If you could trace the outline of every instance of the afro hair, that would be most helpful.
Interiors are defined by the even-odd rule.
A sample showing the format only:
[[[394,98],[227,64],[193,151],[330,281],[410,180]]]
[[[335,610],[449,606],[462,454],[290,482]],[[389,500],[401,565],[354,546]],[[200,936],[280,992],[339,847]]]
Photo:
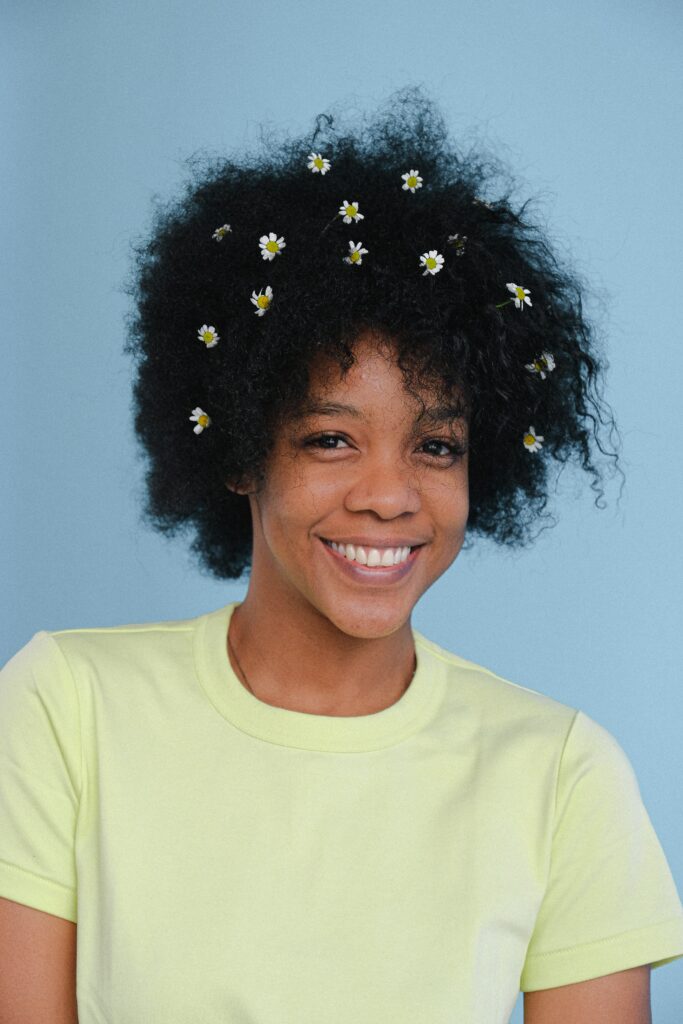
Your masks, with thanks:
[[[598,507],[604,507],[604,466],[616,467],[619,455],[610,449],[616,423],[601,396],[605,363],[598,353],[596,331],[583,312],[585,286],[558,258],[543,231],[511,200],[514,182],[498,161],[473,148],[463,153],[450,139],[442,113],[420,86],[397,90],[377,112],[351,127],[335,113],[320,113],[308,134],[278,139],[264,132],[258,151],[233,158],[189,157],[190,177],[179,200],[155,200],[150,232],[133,246],[133,268],[126,290],[134,299],[125,348],[136,364],[133,394],[135,429],[146,458],[146,521],[167,535],[193,529],[192,548],[204,570],[219,578],[239,579],[251,566],[252,528],[249,498],[225,485],[246,480],[263,482],[276,428],[305,405],[313,359],[322,353],[345,374],[353,363],[353,341],[365,328],[390,336],[408,390],[427,387],[441,397],[464,393],[468,413],[470,506],[467,545],[476,534],[512,548],[525,546],[554,519],[547,510],[551,463],[560,468],[571,459],[590,475]],[[258,241],[271,232],[286,242],[283,251],[266,260]],[[197,437],[188,414],[198,406],[209,414],[212,425]],[[531,425],[544,437],[543,451],[529,452],[522,441]],[[434,249],[445,257],[438,273],[428,273],[420,257]],[[360,268],[344,259],[360,238],[367,251]],[[343,202],[357,203],[363,218],[346,223],[339,208]],[[207,347],[197,333],[209,324],[217,331],[219,343]],[[250,299],[272,287],[272,301],[265,312]],[[508,284],[528,288],[530,303],[517,304]],[[315,173],[310,154],[321,153],[331,166]],[[406,188],[405,173],[419,170],[420,187]],[[544,352],[552,355],[556,368],[541,375]],[[595,449],[608,458],[601,466]]]

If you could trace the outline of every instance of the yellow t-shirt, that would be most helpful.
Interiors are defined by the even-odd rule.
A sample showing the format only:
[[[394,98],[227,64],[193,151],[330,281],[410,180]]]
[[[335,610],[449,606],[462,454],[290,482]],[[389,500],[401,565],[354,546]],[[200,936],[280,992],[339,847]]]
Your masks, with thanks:
[[[37,633],[0,672],[0,895],[77,923],[77,993],[80,1024],[471,1024],[506,1024],[520,992],[574,983],[650,962],[655,968],[683,956],[683,907],[628,758],[611,733],[583,713],[446,651],[414,630],[418,670],[397,703],[375,714],[356,717],[319,716],[271,706],[251,695],[231,670],[225,636],[235,603],[190,620]]]

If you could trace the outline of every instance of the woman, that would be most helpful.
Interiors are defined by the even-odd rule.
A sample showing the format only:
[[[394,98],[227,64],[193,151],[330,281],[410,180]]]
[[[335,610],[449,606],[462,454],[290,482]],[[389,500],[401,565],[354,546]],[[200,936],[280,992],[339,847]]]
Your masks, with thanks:
[[[190,528],[202,566],[221,579],[250,578],[245,599],[190,620],[38,633],[7,665],[0,680],[4,774],[0,810],[0,892],[6,941],[45,917],[62,931],[41,932],[53,973],[40,994],[83,1023],[176,1022],[505,1024],[522,989],[527,1020],[649,1021],[649,971],[683,955],[683,907],[627,757],[612,735],[581,711],[508,681],[436,645],[410,626],[415,603],[476,535],[523,546],[545,520],[552,466],[574,459],[589,473],[600,504],[603,470],[596,453],[618,460],[600,432],[615,425],[598,393],[603,366],[581,307],[581,288],[509,195],[492,195],[497,167],[455,149],[436,108],[416,89],[406,89],[355,132],[321,116],[311,136],[269,144],[262,155],[198,167],[183,199],[162,209],[137,255],[129,350],[136,360],[136,427],[148,458],[149,519],[167,534]],[[29,998],[25,957],[5,987],[15,1001]]]

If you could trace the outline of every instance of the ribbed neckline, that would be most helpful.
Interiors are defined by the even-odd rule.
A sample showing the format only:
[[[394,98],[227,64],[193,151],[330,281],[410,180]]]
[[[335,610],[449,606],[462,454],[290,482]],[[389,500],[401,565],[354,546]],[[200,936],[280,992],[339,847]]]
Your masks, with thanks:
[[[195,662],[200,683],[209,700],[222,716],[248,735],[283,746],[323,751],[352,752],[380,749],[397,743],[420,729],[435,713],[443,697],[446,683],[444,663],[431,653],[427,642],[417,630],[412,629],[416,648],[417,668],[409,686],[394,705],[373,714],[348,717],[311,714],[273,706],[262,701],[246,689],[232,668],[227,651],[227,632],[233,611],[241,602],[232,603],[197,618],[194,639]]]

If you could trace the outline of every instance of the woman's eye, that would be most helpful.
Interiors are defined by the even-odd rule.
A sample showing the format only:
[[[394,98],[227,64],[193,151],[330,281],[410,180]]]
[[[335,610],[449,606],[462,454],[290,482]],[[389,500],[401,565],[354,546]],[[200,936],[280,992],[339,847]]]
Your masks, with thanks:
[[[437,458],[457,458],[463,455],[465,449],[461,445],[437,439],[432,439],[423,443],[422,448],[425,449],[429,446],[435,446],[447,450],[444,452],[437,452],[433,451],[426,453]],[[335,442],[340,441],[346,444],[346,440],[339,435],[325,434],[310,439],[305,442],[305,447],[316,447],[321,449],[330,451],[339,450]]]
[[[434,452],[430,453],[438,457],[450,457],[455,458],[464,454],[464,448],[459,444],[455,444],[451,442],[444,441],[437,439],[432,439],[424,443],[423,448],[432,445],[448,449],[445,453],[438,453]]]
[[[345,444],[344,438],[337,435],[322,435],[312,438],[305,442],[306,447],[319,447],[325,450],[337,450],[336,446],[328,445],[323,442],[327,442],[344,441]]]

